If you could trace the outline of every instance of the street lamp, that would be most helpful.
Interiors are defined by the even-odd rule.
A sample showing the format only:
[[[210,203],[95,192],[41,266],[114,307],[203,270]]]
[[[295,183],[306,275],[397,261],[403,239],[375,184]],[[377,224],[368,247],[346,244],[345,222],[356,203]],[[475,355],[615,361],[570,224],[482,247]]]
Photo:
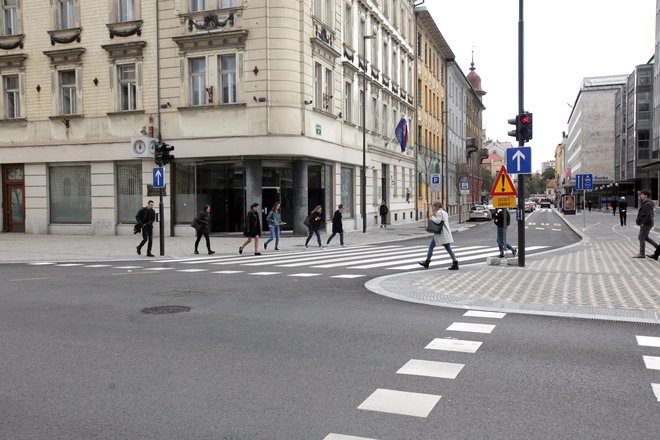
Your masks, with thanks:
[[[363,136],[362,149],[363,151],[361,177],[361,209],[363,228],[363,233],[366,233],[367,226],[366,211],[366,94],[367,90],[366,83],[366,72],[368,63],[366,53],[366,40],[375,38],[375,35],[363,35],[363,48],[364,64],[362,73],[363,81],[362,108],[362,132]]]

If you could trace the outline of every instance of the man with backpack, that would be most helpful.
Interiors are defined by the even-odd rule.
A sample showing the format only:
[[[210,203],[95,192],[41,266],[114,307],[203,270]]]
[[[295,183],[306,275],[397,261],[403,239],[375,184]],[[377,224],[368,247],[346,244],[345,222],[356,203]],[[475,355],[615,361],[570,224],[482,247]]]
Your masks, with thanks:
[[[498,208],[496,212],[494,222],[497,228],[497,243],[500,251],[499,258],[504,258],[505,248],[511,250],[513,257],[516,257],[518,251],[509,244],[505,242],[505,229],[509,226],[510,222],[510,215],[507,209]]]

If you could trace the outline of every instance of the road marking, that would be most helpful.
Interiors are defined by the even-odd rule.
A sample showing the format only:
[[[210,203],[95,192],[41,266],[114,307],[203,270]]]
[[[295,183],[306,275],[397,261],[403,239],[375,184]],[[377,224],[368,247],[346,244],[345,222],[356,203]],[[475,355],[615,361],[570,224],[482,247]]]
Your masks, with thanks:
[[[323,439],[326,440],[375,440],[377,439],[366,438],[362,437],[350,436],[332,433],[330,434]]]
[[[474,353],[478,350],[482,343],[483,342],[478,341],[460,340],[456,339],[444,338],[436,338],[428,344],[425,349],[441,350],[446,351],[470,353]]]
[[[403,374],[419,376],[431,377],[449,379],[455,379],[466,364],[440,362],[414,359],[411,359],[402,367],[397,372],[397,374]]]
[[[370,269],[372,268],[399,265],[406,263],[415,263],[421,259],[425,259],[428,251],[428,245],[407,252],[395,253],[389,252],[389,256],[378,258],[367,258],[369,264],[354,266],[350,268],[357,269]],[[462,248],[456,250],[456,255],[466,255],[469,253],[479,253],[489,248],[482,245]],[[349,263],[340,263],[336,264],[316,265],[311,267],[318,268],[326,268],[342,266],[348,266],[362,263],[363,259],[360,261],[352,261]],[[419,267],[416,263],[410,267]]]
[[[56,266],[61,267],[67,267],[82,266],[82,263],[66,263],[64,264],[56,264]]]
[[[483,333],[490,334],[495,327],[495,325],[466,323],[456,322],[449,326],[446,330],[451,331],[472,332],[479,333]]]
[[[660,347],[660,337],[640,336],[638,336],[640,335],[636,336],[637,342],[639,346]]]
[[[332,278],[336,278],[351,279],[362,277],[365,275],[344,274],[342,275],[338,275],[330,277]]]
[[[11,279],[8,281],[12,282],[31,281],[40,280],[44,280],[52,278],[53,277],[34,277],[36,278],[31,278],[15,279]]]
[[[470,310],[463,314],[463,316],[470,317],[477,317],[486,318],[501,319],[507,315],[505,314],[507,313],[482,311]]]
[[[272,275],[276,275],[282,273],[280,272],[252,272],[254,273],[249,273],[249,275],[265,276]]]
[[[647,369],[660,370],[660,357],[652,356],[643,356],[643,358],[645,365]]]
[[[562,230],[561,229],[557,229],[553,228],[552,231],[557,231],[561,232]]]
[[[141,269],[144,267],[140,266],[121,266],[117,267],[114,267],[114,269],[128,270],[131,269]]]
[[[95,268],[108,267],[111,265],[103,264],[98,264],[94,265],[86,265],[83,267],[91,268]]]
[[[245,271],[235,270],[225,270],[221,271],[214,271],[210,273],[221,274],[233,274],[242,273]]]
[[[427,417],[430,412],[441,399],[441,395],[434,395],[399,391],[379,388],[358,407],[359,409],[420,417]]]
[[[30,262],[29,265],[53,265],[56,263],[50,262]]]
[[[299,273],[295,274],[290,274],[286,276],[293,277],[310,277],[319,276],[323,274],[315,273]]]
[[[534,228],[537,230],[545,230],[545,228],[539,227]]]
[[[461,262],[483,259],[484,257],[499,255],[499,250],[494,250],[498,248],[492,248],[493,251],[468,256],[464,256],[469,253],[474,253],[471,251],[466,253],[462,253],[459,251],[455,252],[457,259]],[[420,265],[416,264],[386,268],[389,270],[399,270],[420,269]],[[432,260],[431,267],[452,262],[450,258],[446,258],[439,260]],[[538,250],[546,248],[549,246],[533,246],[526,248],[526,251]],[[359,269],[368,268],[372,265],[367,265],[363,266],[354,266],[350,269]],[[439,250],[435,252],[444,252],[444,248]],[[407,262],[411,260],[406,260],[401,263]]]
[[[175,268],[167,267],[158,267],[154,268],[148,268],[144,270],[153,271],[159,271],[172,270]]]
[[[652,388],[658,402],[660,402],[660,384],[652,384]]]
[[[200,272],[204,272],[209,270],[207,269],[179,269],[181,270],[177,270],[177,272],[185,272],[189,273]]]

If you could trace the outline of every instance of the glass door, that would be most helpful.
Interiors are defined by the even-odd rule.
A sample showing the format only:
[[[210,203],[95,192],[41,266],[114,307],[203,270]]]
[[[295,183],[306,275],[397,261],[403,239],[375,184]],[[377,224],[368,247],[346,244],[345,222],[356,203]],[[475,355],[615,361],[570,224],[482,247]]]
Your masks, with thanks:
[[[23,169],[23,165],[5,165],[3,168],[3,215],[5,231],[10,232],[25,232],[25,202]]]

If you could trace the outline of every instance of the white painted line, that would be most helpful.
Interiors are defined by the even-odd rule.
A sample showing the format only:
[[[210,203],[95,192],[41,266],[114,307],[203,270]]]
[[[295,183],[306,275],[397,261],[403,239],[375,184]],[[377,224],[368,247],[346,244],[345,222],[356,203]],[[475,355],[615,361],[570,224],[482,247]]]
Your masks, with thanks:
[[[499,250],[494,250],[498,248],[492,248],[494,251],[479,253],[475,255],[464,256],[470,253],[476,253],[472,251],[464,253],[455,252],[457,259],[461,262],[483,259],[489,256],[499,255]],[[397,270],[422,269],[417,263],[410,265],[406,265],[394,267],[387,267],[388,270]],[[445,258],[437,260],[433,259],[431,263],[431,268],[444,264],[451,263],[451,258]],[[529,255],[530,251],[543,249],[550,246],[533,246],[526,248],[526,253]],[[444,249],[436,247],[434,253],[436,255],[446,256],[447,255]],[[350,267],[350,269],[357,269],[368,268],[372,265],[367,265],[365,266],[358,266]],[[401,262],[403,263],[408,262],[408,260]]]
[[[534,222],[529,222],[528,225],[535,226],[536,226],[536,223]]]
[[[208,270],[206,269],[183,269],[181,270],[177,270],[177,272],[186,272],[190,273],[197,272],[204,272]]]
[[[446,351],[470,353],[474,353],[478,350],[482,343],[483,342],[478,341],[460,340],[456,339],[442,338],[436,338],[427,345],[425,349],[441,350]]]
[[[108,267],[111,265],[103,264],[98,264],[94,265],[86,265],[83,267],[92,268],[97,268]]]
[[[449,326],[446,330],[451,331],[471,332],[480,333],[484,333],[488,334],[492,332],[496,325],[479,324],[467,323],[455,322]]]
[[[280,274],[282,272],[252,272],[254,273],[249,273],[249,275],[265,276],[272,275]]]
[[[141,269],[144,267],[140,266],[118,266],[116,267],[112,267],[115,269],[121,269],[125,270],[134,269]]]
[[[233,274],[242,273],[245,271],[233,270],[225,270],[221,271],[214,271],[210,273],[221,274]]]
[[[332,433],[330,434],[323,439],[326,440],[377,440],[375,439],[367,438],[354,436],[350,436]]]
[[[365,259],[368,264],[356,266],[351,266],[352,269],[368,269],[372,268],[399,265],[406,263],[414,263],[425,260],[428,250],[428,245],[421,249],[417,250],[413,255],[399,254],[391,255],[385,258],[367,258]],[[464,255],[478,253],[490,249],[485,246],[474,246],[472,247],[467,247],[456,250],[457,259]],[[315,267],[337,267],[334,265],[328,265],[326,266],[312,266]],[[360,261],[355,261],[350,264],[356,264],[361,263]],[[411,266],[414,267],[420,267],[416,264]],[[441,248],[443,253],[444,249]]]
[[[363,402],[358,408],[359,409],[420,417],[427,417],[428,415],[441,398],[439,395],[435,395],[407,392],[385,389],[377,389],[374,393]]]
[[[538,230],[545,230],[545,228],[536,227],[535,229]]]
[[[298,273],[296,274],[291,274],[287,276],[292,277],[310,277],[319,276],[323,274],[315,273]]]
[[[463,316],[470,317],[490,318],[497,319],[501,319],[506,316],[506,313],[496,312],[480,311],[474,310],[470,310],[463,314]]]
[[[53,265],[56,263],[50,262],[30,262],[29,265]]]
[[[397,374],[403,374],[448,379],[455,379],[465,365],[457,363],[451,363],[412,359],[397,371]]]
[[[660,357],[652,356],[643,356],[643,358],[645,365],[647,369],[660,370]]]
[[[171,270],[175,268],[167,267],[158,267],[154,268],[148,268],[144,270],[157,271],[162,271]]]
[[[660,337],[640,336],[638,336],[640,335],[636,336],[637,342],[639,346],[660,347]]]
[[[660,402],[660,384],[652,384],[652,388],[658,402]]]
[[[557,231],[561,232],[562,230],[561,229],[557,229],[553,228],[552,231]]]
[[[331,278],[335,278],[352,279],[362,277],[365,275],[344,274],[342,275],[331,276]]]
[[[84,264],[80,263],[67,263],[63,264],[56,264],[56,266],[61,267],[68,267],[81,266]]]

